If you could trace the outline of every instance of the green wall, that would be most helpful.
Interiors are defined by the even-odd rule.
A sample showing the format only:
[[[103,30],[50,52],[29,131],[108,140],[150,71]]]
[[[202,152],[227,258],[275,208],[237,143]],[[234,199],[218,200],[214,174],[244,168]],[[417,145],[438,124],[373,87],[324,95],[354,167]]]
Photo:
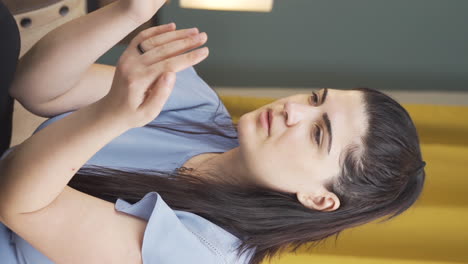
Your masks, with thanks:
[[[464,0],[308,0],[276,0],[272,13],[215,11],[180,9],[178,0],[173,0],[170,4],[162,8],[158,14],[159,23],[177,22],[178,28],[196,27],[208,33],[209,39],[207,45],[210,49],[210,57],[197,66],[197,70],[210,85],[219,86],[317,87],[346,88],[363,86],[380,89],[439,90],[468,90],[468,1]]]

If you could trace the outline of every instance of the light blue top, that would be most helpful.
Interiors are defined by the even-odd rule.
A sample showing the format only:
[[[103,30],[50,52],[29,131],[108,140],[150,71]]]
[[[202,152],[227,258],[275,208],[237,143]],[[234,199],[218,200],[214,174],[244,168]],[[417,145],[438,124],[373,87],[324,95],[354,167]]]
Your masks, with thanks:
[[[253,251],[246,252],[238,260],[235,249],[240,243],[239,239],[219,226],[193,213],[171,209],[157,192],[149,192],[139,201],[132,205],[119,198],[114,206],[116,210],[145,219],[148,223],[145,230],[142,248],[143,263],[153,264],[178,263],[248,263]],[[141,127],[131,129],[116,138],[96,153],[86,164],[110,167],[122,167],[148,169],[173,170],[181,166],[191,157],[205,152],[225,152],[239,145],[238,140],[211,134],[185,134],[180,132],[158,128]],[[178,73],[175,86],[160,114],[152,123],[158,124],[170,122],[187,124],[193,122],[199,122],[211,127],[216,126],[211,119],[213,114],[218,113],[215,121],[220,124],[232,122],[231,116],[215,92],[199,77],[194,69],[191,67]],[[5,264],[28,263],[41,264],[49,264],[53,262],[0,222],[0,263]],[[34,133],[71,113],[67,112],[46,120],[36,129]],[[232,136],[237,136],[235,131],[221,130]],[[204,131],[187,127],[181,127],[180,130]],[[12,149],[11,147],[2,157],[6,156]]]

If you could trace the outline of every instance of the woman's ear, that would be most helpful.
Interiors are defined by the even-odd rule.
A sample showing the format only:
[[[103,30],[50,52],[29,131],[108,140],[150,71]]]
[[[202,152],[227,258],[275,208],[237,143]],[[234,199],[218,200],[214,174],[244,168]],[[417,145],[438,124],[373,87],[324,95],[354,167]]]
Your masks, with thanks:
[[[310,193],[298,192],[297,195],[298,200],[306,207],[314,210],[323,211],[333,211],[339,208],[340,204],[340,200],[334,193],[324,190],[317,193]]]

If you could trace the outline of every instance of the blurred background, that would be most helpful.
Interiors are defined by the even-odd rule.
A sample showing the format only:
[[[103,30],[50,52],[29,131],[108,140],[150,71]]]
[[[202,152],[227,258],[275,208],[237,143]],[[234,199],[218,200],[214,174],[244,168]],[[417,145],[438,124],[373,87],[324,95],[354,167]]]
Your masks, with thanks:
[[[222,96],[242,96],[261,99],[252,104],[267,103],[272,99],[322,88],[348,89],[355,87],[368,87],[383,91],[403,104],[413,117],[421,135],[423,155],[428,162],[427,186],[416,206],[390,222],[382,224],[369,224],[344,232],[336,244],[332,238],[315,250],[302,249],[296,254],[285,254],[271,263],[316,263],[405,264],[428,263],[447,264],[468,263],[468,118],[468,1],[458,0],[353,0],[249,0],[231,0],[201,1],[209,4],[198,8],[189,0],[171,0],[150,20],[121,41],[96,61],[98,63],[115,65],[126,46],[136,33],[148,27],[176,21],[177,29],[195,27],[209,35],[210,57],[195,67],[199,75]],[[22,43],[21,54],[25,53],[35,42],[52,29],[72,19],[93,11],[113,1],[107,0],[6,0],[6,4],[15,16],[20,29]],[[30,113],[15,102],[12,146],[18,144],[31,135],[35,128],[46,119]],[[236,4],[237,10],[227,10],[223,3]],[[229,101],[225,101],[229,111],[235,108]]]
[[[405,90],[409,91],[432,90],[468,91],[468,15],[468,2],[460,0],[443,1],[439,0],[395,0],[391,1],[377,0],[336,0],[330,1],[316,0],[275,0],[271,12],[220,11],[180,8],[179,1],[173,0],[157,13],[157,22],[164,24],[176,21],[178,28],[187,28],[195,26],[208,33],[209,39],[207,45],[211,50],[209,58],[196,68],[210,84],[215,86],[258,87],[321,87],[350,88],[356,86],[365,86],[387,90]]]

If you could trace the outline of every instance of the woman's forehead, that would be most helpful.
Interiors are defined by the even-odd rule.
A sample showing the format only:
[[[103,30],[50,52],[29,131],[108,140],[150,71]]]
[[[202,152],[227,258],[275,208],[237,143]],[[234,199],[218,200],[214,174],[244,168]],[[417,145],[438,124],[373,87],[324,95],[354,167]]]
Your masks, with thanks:
[[[327,112],[331,122],[333,137],[333,143],[332,148],[337,156],[345,149],[345,148],[351,144],[362,144],[361,140],[367,132],[368,122],[365,110],[365,105],[363,99],[363,93],[359,91],[335,90],[328,91],[327,101],[324,105],[323,111]]]

